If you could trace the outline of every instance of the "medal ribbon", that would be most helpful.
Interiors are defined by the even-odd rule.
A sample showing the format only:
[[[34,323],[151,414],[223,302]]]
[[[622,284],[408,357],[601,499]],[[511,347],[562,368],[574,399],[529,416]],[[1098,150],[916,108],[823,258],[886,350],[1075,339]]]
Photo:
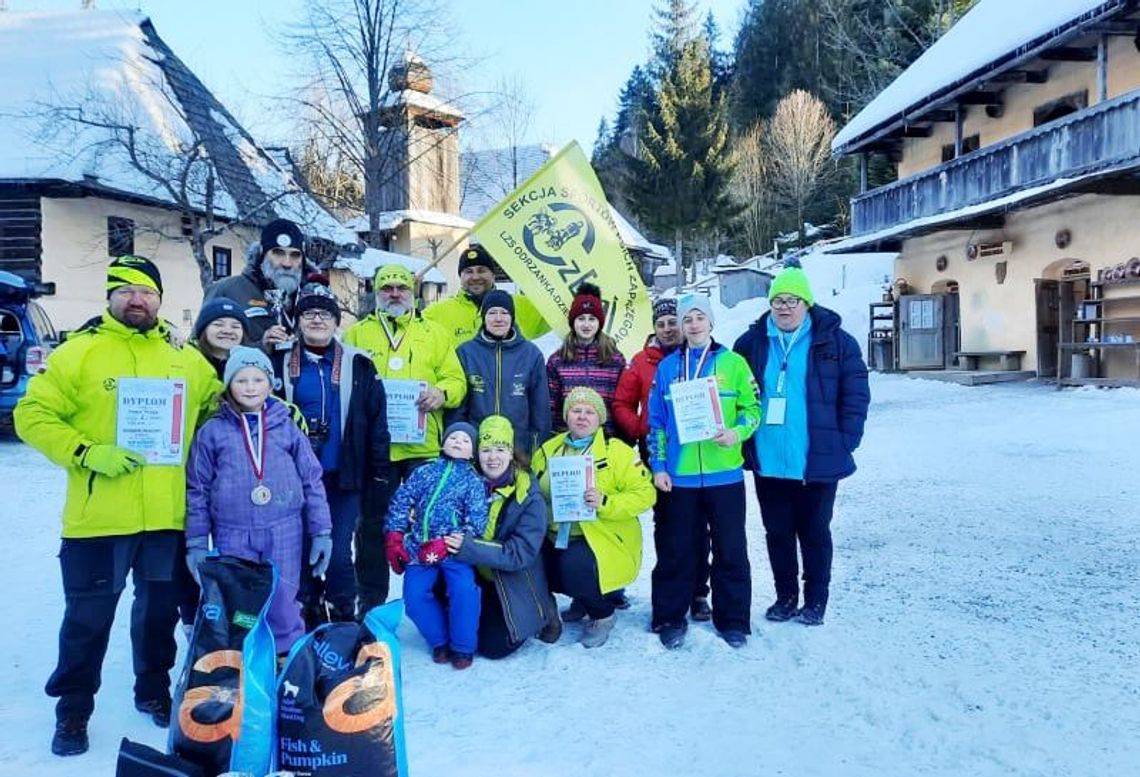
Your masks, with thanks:
[[[389,317],[381,313],[378,318],[382,328],[388,340],[392,352],[397,351],[407,333],[406,329],[397,338],[389,328],[387,319]],[[395,319],[392,324],[396,324]]]
[[[688,346],[685,347],[683,357],[683,380],[698,379],[700,376],[700,372],[704,364],[711,349],[711,340],[706,345],[704,350],[698,360],[695,373],[690,379],[689,366],[689,360],[690,350]]]
[[[244,447],[259,485],[263,479],[266,427],[265,412],[264,407],[258,414],[258,439],[255,452],[249,423],[243,416],[242,423]]]

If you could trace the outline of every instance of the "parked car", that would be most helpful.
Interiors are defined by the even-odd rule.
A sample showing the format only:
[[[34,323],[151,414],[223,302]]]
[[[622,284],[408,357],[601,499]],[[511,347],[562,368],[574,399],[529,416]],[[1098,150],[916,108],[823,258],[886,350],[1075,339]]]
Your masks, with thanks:
[[[0,271],[0,421],[5,422],[10,418],[16,404],[25,392],[29,378],[44,368],[48,354],[59,341],[59,336],[43,308],[34,299],[54,293],[54,284],[39,284],[30,282],[12,273]]]

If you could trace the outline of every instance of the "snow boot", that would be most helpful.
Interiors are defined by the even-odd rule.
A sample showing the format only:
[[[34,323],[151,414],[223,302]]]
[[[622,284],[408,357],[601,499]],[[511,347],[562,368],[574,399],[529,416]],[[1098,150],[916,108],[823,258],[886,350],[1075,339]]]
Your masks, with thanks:
[[[816,605],[807,605],[798,612],[796,619],[800,624],[811,626],[818,626],[823,625],[825,609],[823,605],[814,604]]]
[[[631,603],[625,592],[625,589],[619,589],[605,595],[606,600],[617,609],[622,610],[626,610],[631,607]]]
[[[586,648],[594,648],[599,647],[605,644],[615,624],[616,618],[615,614],[607,617],[598,619],[592,619],[586,628],[580,640],[582,645]]]
[[[747,636],[744,632],[736,630],[728,630],[720,633],[720,637],[731,647],[737,649],[743,647],[747,642]]]
[[[563,630],[562,621],[558,614],[557,606],[552,597],[551,598],[548,605],[549,609],[549,616],[546,622],[537,634],[537,638],[541,641],[548,644],[553,644],[557,642],[561,636]]]
[[[692,619],[697,622],[706,622],[712,620],[712,611],[707,599],[703,597],[697,597],[693,599],[690,608],[690,615]]]
[[[793,598],[781,598],[768,608],[765,614],[767,620],[775,622],[784,622],[789,620],[797,615],[797,599]]]
[[[51,744],[51,750],[54,755],[66,757],[85,753],[89,747],[87,728],[87,719],[80,717],[69,717],[57,720],[54,734]]]
[[[135,709],[150,716],[155,725],[161,728],[169,728],[171,716],[171,708],[172,704],[170,699],[154,699],[145,701],[135,700]]]
[[[573,599],[570,605],[567,609],[562,611],[561,616],[562,621],[568,623],[578,622],[584,619],[587,615],[585,605],[577,599]]]
[[[447,664],[453,659],[449,648],[446,644],[438,647],[432,648],[432,659],[435,664]]]
[[[675,650],[683,645],[687,628],[686,626],[666,625],[659,628],[659,640],[664,647],[669,650]]]
[[[462,653],[455,653],[451,655],[451,664],[454,669],[459,670],[463,670],[472,666],[474,658],[472,654]]]

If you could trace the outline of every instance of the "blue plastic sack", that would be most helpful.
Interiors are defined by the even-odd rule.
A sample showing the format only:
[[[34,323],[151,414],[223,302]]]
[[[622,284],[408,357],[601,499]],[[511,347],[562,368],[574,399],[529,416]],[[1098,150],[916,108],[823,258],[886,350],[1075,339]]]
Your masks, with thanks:
[[[362,624],[336,623],[323,625],[297,642],[290,652],[277,688],[277,767],[303,777],[348,777],[358,775],[373,777],[404,777],[408,775],[403,723],[400,647],[395,633],[403,614],[403,602],[397,601],[369,610]]]
[[[251,562],[225,556],[207,558],[200,566],[201,597],[187,655],[174,698],[169,743],[169,751],[202,766],[208,776],[230,771],[261,775],[271,772],[274,750],[276,665],[275,640],[265,617],[275,590],[277,574],[272,564]]]

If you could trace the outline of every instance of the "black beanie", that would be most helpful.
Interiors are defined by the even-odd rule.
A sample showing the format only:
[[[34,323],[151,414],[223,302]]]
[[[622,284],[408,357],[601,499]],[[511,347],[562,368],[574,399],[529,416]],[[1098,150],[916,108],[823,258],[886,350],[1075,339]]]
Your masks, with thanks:
[[[295,310],[298,317],[307,310],[314,309],[322,309],[331,313],[338,325],[341,320],[341,313],[339,303],[329,288],[327,284],[323,283],[323,276],[311,275],[308,282],[302,287],[296,303]]]
[[[273,248],[295,248],[304,252],[304,237],[298,225],[291,221],[284,219],[276,219],[265,226],[261,233],[260,242],[261,250],[263,255]]]
[[[504,290],[498,289],[492,289],[483,296],[480,312],[484,320],[488,310],[493,307],[497,307],[505,309],[508,311],[513,321],[515,317],[515,305],[512,296]]]
[[[201,339],[204,331],[213,321],[223,318],[232,318],[238,321],[248,335],[248,321],[242,308],[236,303],[228,298],[217,297],[204,304],[194,324],[193,331],[193,337],[197,340]]]
[[[469,267],[478,266],[482,266],[487,268],[494,272],[495,268],[493,259],[487,251],[480,245],[474,245],[464,251],[459,260],[458,268],[459,274]]]

